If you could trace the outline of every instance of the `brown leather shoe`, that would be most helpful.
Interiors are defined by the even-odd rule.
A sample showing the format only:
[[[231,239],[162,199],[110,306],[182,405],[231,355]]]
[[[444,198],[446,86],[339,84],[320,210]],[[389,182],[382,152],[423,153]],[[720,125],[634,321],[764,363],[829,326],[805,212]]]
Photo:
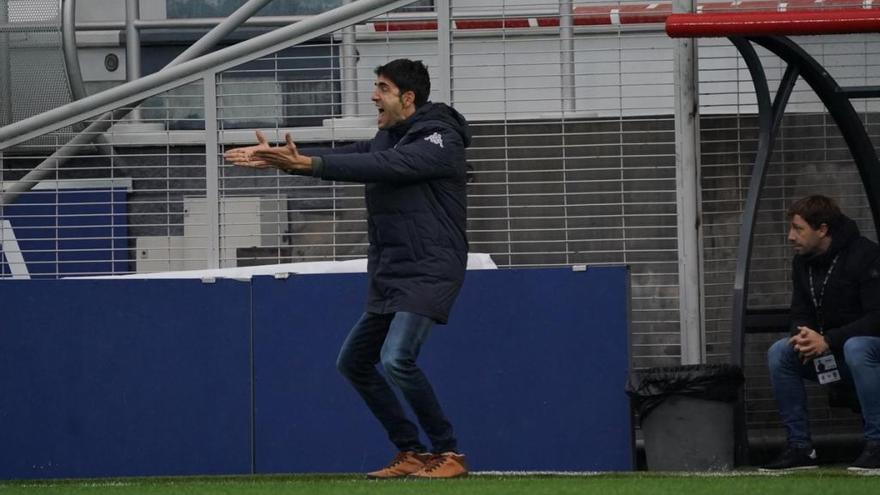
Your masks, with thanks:
[[[429,453],[417,453],[413,451],[403,451],[398,453],[392,461],[385,467],[379,470],[367,473],[367,478],[372,479],[389,479],[405,477],[422,469],[428,461],[434,457]]]
[[[409,477],[425,479],[441,479],[463,477],[468,476],[468,470],[466,464],[464,455],[453,452],[448,452],[435,455],[418,471],[411,474]]]

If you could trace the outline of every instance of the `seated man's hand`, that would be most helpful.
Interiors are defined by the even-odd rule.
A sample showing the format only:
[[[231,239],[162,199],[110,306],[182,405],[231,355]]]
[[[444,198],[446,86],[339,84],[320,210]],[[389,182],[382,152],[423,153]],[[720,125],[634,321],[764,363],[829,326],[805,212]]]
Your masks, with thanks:
[[[811,328],[804,326],[800,326],[796,328],[800,331],[789,339],[789,343],[799,354],[803,362],[805,363],[812,359],[825,353],[829,350],[828,344],[823,336]]]

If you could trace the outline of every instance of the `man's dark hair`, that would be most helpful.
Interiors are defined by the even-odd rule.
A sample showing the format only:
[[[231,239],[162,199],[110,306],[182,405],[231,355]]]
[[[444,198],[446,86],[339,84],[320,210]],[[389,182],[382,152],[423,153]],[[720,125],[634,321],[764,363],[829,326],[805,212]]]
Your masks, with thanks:
[[[378,66],[374,71],[377,76],[382,76],[388,79],[398,87],[401,95],[408,91],[412,91],[415,96],[415,106],[419,107],[427,102],[430,91],[430,80],[427,68],[420,60],[415,61],[407,59],[396,59],[384,65]]]
[[[801,216],[813,229],[819,229],[822,223],[827,225],[830,230],[836,223],[842,214],[836,202],[832,199],[822,195],[812,195],[800,199],[794,202],[787,210],[787,217],[790,219],[797,215]]]

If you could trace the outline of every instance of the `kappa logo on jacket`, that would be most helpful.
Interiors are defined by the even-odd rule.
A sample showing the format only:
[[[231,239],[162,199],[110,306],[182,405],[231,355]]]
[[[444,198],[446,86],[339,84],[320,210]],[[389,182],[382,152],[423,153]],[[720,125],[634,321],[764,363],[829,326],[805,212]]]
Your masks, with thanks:
[[[436,132],[427,137],[423,139],[430,142],[443,148],[443,143],[442,136],[437,132]]]

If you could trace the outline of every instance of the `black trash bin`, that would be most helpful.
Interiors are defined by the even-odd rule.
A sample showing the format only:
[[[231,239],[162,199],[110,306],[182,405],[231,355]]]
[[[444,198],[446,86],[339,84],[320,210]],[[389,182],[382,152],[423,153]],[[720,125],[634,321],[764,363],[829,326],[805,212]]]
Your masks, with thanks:
[[[697,471],[728,470],[734,466],[735,435],[734,430],[734,406],[744,379],[741,368],[730,365],[689,365],[676,367],[653,368],[632,373],[625,389],[639,414],[644,442],[648,470],[667,471]]]

